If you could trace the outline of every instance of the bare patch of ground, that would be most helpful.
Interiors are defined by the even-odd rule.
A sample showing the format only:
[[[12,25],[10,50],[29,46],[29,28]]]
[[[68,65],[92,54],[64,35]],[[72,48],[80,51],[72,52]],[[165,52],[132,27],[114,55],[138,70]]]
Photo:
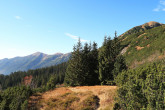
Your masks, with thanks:
[[[76,93],[81,92],[87,92],[91,91],[93,94],[98,96],[100,100],[100,108],[99,106],[98,110],[102,110],[106,108],[111,106],[112,108],[109,108],[109,110],[112,110],[113,106],[114,102],[114,98],[116,94],[117,86],[83,86],[81,87],[73,87],[69,88],[70,90],[76,92]]]
[[[138,36],[139,39],[141,36],[142,36],[146,34],[147,33],[144,33]]]
[[[145,47],[136,46],[136,48],[135,46],[136,50],[140,50],[144,48]]]
[[[123,49],[120,53],[121,55],[125,54],[130,46],[129,44],[128,46]]]

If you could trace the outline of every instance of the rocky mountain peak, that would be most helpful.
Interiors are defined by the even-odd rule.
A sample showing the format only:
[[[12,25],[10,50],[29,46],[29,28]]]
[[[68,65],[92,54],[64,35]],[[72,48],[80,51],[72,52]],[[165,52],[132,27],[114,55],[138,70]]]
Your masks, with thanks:
[[[149,27],[151,28],[156,27],[162,25],[161,23],[153,21],[149,21],[151,22],[148,22],[142,25],[142,28]]]

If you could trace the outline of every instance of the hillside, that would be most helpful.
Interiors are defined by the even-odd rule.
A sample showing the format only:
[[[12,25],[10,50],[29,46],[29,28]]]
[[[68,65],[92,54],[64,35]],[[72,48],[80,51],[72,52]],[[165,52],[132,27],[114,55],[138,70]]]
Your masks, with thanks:
[[[46,109],[53,110],[70,110],[68,109],[77,110],[82,110],[86,109],[91,110],[95,109],[102,110],[111,110],[113,107],[114,102],[114,98],[116,94],[117,87],[115,86],[82,86],[78,87],[65,87],[57,88],[51,91],[48,91],[40,95],[32,96],[30,97],[29,104],[29,108],[33,108],[37,105],[38,109],[43,110],[48,110]],[[36,105],[35,106],[31,106],[34,105]],[[38,100],[38,104],[37,102]]]
[[[132,29],[129,30],[118,38],[116,36],[113,40],[105,37],[102,47],[98,49],[96,42],[91,46],[87,44],[83,46],[79,40],[73,51],[69,62],[67,62],[54,66],[22,72],[21,71],[13,73],[9,75],[0,75],[0,92],[0,109],[4,110],[13,109],[20,109],[24,110],[28,108],[34,110],[34,109],[49,110],[110,110],[114,108],[116,110],[122,109],[123,110],[138,110],[143,109],[152,110],[164,110],[165,106],[164,102],[165,86],[165,77],[164,73],[165,69],[165,46],[164,42],[165,38],[165,25],[154,22],[149,22]],[[28,57],[33,58],[35,62],[30,63],[34,68],[40,62],[39,64],[44,64],[43,61],[51,61],[54,57],[41,53],[35,53]],[[62,58],[63,54],[56,54],[56,58]],[[103,85],[101,86],[93,86],[95,85]],[[64,85],[66,87],[60,87]]]
[[[139,33],[137,32],[142,32],[146,30],[151,29],[155,27],[157,27],[162,25],[164,24],[153,21],[149,21],[151,22],[148,22],[138,26],[136,26],[130,29],[121,35],[120,37],[125,36],[132,34]]]
[[[60,64],[60,63],[68,61],[69,58],[71,54],[70,53],[66,54],[58,53],[53,55],[49,55],[42,53],[38,52],[24,57],[17,57],[9,59],[4,59],[0,60],[0,74],[4,74],[6,75],[12,73],[10,72],[21,71],[26,71],[30,69],[35,69],[44,67],[48,67],[54,65]]]
[[[120,52],[125,56],[127,64],[130,68],[134,68],[141,64],[143,64],[147,62],[153,62],[158,61],[164,59],[165,55],[165,43],[164,45],[165,37],[165,25],[155,22],[149,22],[144,24],[133,28],[129,30],[120,36],[121,45],[123,46],[123,50]]]

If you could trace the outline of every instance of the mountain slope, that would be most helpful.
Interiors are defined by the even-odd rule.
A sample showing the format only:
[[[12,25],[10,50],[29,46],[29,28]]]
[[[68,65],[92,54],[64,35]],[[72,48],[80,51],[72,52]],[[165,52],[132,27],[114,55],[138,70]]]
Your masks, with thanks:
[[[127,64],[132,68],[136,67],[141,64],[143,64],[147,62],[153,62],[164,59],[165,57],[165,42],[164,44],[165,38],[165,25],[160,23],[154,22],[149,22],[142,25],[138,26],[137,26],[129,30],[120,36],[121,45],[123,46],[123,51],[122,49],[121,54],[123,54],[125,56]]]
[[[142,32],[144,32],[146,30],[153,29],[151,28],[157,27],[162,25],[164,24],[153,21],[149,21],[151,22],[148,22],[138,26],[136,26],[122,34],[120,37],[125,36],[126,36],[137,33]]]
[[[57,88],[53,90],[45,92],[46,93],[34,95],[30,97],[28,103],[29,101],[28,108],[31,109],[51,110],[53,110],[51,109],[64,110],[105,110],[112,110],[115,102],[114,98],[115,98],[117,91],[117,87],[115,86],[81,86],[77,87],[65,87]]]
[[[70,53],[66,54],[58,53],[53,55],[49,55],[42,53],[38,52],[24,57],[17,57],[9,59],[4,59],[0,60],[0,74],[10,74],[11,72],[20,71],[26,71],[30,69],[35,69],[44,67],[48,67],[48,66],[60,64],[60,63],[68,61],[69,58],[71,54]]]

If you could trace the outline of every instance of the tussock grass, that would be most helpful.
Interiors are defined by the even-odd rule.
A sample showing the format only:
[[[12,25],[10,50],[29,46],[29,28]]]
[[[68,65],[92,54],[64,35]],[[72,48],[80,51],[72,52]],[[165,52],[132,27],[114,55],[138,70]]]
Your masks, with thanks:
[[[113,108],[114,102],[114,98],[116,93],[117,87],[115,86],[81,86],[79,87],[66,87],[58,88],[52,91],[49,91],[43,94],[42,97],[42,98],[38,104],[39,109],[42,110],[97,110],[103,110],[105,109],[110,110]]]

